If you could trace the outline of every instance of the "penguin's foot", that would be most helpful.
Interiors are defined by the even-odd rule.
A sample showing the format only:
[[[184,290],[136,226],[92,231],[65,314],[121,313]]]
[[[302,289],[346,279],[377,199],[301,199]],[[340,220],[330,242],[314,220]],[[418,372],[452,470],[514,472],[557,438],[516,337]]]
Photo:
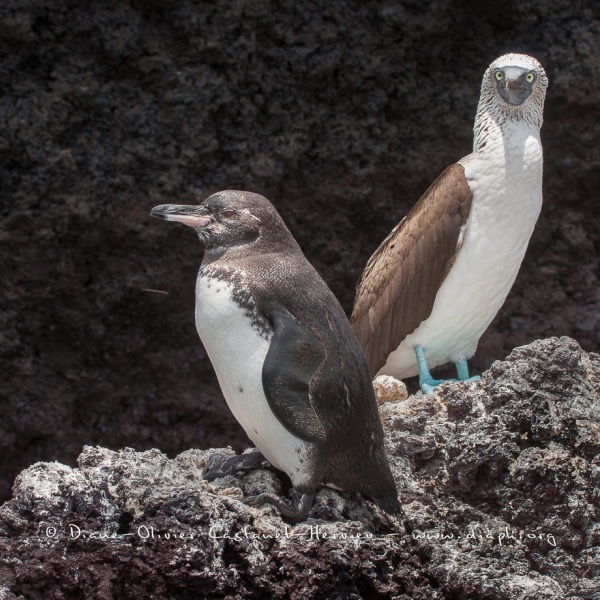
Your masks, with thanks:
[[[294,523],[298,523],[306,519],[313,504],[315,496],[315,493],[304,493],[293,491],[292,497],[292,501],[287,501],[273,494],[266,493],[247,499],[247,503],[252,506],[257,507],[267,503],[271,504],[277,508],[282,516]]]
[[[211,481],[229,475],[233,475],[237,472],[243,473],[259,469],[270,467],[270,464],[258,450],[255,450],[250,452],[228,458],[220,454],[212,455],[207,464],[208,468],[204,474],[204,480]]]

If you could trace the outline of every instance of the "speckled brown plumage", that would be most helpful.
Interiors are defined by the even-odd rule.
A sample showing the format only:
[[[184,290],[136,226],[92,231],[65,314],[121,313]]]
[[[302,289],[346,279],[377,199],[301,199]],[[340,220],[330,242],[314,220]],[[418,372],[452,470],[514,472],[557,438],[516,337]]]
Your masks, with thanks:
[[[464,169],[460,164],[455,164],[448,167],[432,184],[405,218],[399,223],[371,257],[357,285],[356,298],[351,319],[353,330],[365,351],[370,371],[373,376],[384,365],[388,355],[431,314],[437,291],[448,273],[460,248],[461,229],[466,225],[471,205],[472,193],[465,178]]]

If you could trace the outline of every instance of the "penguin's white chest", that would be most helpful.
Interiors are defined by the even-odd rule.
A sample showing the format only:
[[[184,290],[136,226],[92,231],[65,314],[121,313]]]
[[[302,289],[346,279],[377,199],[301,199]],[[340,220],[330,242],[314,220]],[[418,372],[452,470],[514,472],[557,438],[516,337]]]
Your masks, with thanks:
[[[475,351],[479,340],[503,304],[515,280],[541,207],[542,199],[542,152],[538,136],[525,133],[521,136],[512,136],[512,147],[500,145],[495,152],[484,156],[473,154],[462,161],[466,177],[473,194],[471,210],[461,241],[462,245],[453,266],[438,291],[430,316],[393,351],[380,372],[400,378],[416,375],[418,371],[414,350],[416,344],[425,348],[429,368],[448,362],[471,357]]]
[[[235,298],[240,298],[240,284],[233,285],[227,281],[202,275],[202,270],[197,278],[195,319],[197,330],[214,368],[223,394],[231,411],[256,446],[271,463],[289,475],[295,487],[303,482],[308,464],[308,448],[306,443],[289,432],[274,416],[265,397],[262,381],[263,364],[269,347],[273,331],[265,331],[254,325],[250,313],[252,306],[242,307]],[[247,290],[243,290],[244,305],[249,303]]]

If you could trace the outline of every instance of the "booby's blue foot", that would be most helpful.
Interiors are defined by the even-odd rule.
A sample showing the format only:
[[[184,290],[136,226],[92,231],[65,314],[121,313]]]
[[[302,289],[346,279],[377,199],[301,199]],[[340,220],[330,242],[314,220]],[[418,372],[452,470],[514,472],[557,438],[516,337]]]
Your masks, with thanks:
[[[428,395],[432,393],[435,388],[446,380],[436,380],[432,378],[430,381],[424,382],[420,381],[420,386],[424,394]]]
[[[417,361],[419,372],[419,384],[424,394],[431,394],[435,387],[441,384],[445,380],[437,380],[433,379],[426,362],[425,349],[421,346],[415,344],[414,349]]]
[[[480,375],[469,377],[469,373],[468,369],[467,360],[463,358],[456,362],[455,365],[457,371],[458,379],[439,380],[433,379],[427,366],[425,349],[422,346],[416,345],[414,346],[419,372],[419,383],[423,393],[430,394],[438,386],[445,381],[451,381],[470,382],[480,380]]]
[[[458,361],[455,364],[459,381],[467,382],[476,381],[480,379],[480,375],[469,377],[468,367],[466,358],[463,358]]]

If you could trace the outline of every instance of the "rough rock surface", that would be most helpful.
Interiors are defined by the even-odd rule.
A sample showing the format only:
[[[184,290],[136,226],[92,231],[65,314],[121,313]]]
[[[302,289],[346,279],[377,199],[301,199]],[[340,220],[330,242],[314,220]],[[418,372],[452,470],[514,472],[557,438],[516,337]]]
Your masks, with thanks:
[[[286,493],[286,483],[266,469],[239,478],[230,476],[209,484],[201,478],[209,456],[231,450],[189,450],[170,460],[156,449],[140,453],[130,449],[115,452],[99,447],[85,447],[76,469],[57,463],[38,463],[21,473],[14,484],[13,499],[0,507],[0,598],[6,600],[38,598],[161,599],[206,598],[314,598],[487,599],[600,599],[600,356],[584,352],[572,338],[552,338],[515,349],[505,361],[495,363],[476,384],[445,384],[431,397],[420,394],[383,403],[380,409],[386,432],[386,443],[405,513],[397,523],[354,494],[322,489],[306,523],[288,526],[271,507],[251,508],[243,500],[264,491]]]
[[[224,407],[214,374],[193,328],[193,286],[201,252],[193,233],[148,218],[150,207],[192,193],[202,195],[217,189],[241,187],[265,193],[274,201],[308,256],[349,310],[356,279],[373,250],[445,166],[468,153],[481,76],[492,59],[509,50],[531,52],[546,66],[550,81],[542,134],[545,150],[545,206],[529,251],[512,295],[481,343],[473,365],[482,371],[517,346],[549,335],[571,335],[588,351],[598,351],[599,314],[600,168],[600,24],[596,3],[585,0],[478,2],[471,0],[341,0],[247,0],[204,2],[188,0],[1,0],[0,7],[0,249],[2,276],[0,297],[0,497],[7,498],[16,473],[38,460],[57,460],[73,465],[83,444],[142,450],[158,447],[172,457],[190,447],[245,446],[241,431]]]

